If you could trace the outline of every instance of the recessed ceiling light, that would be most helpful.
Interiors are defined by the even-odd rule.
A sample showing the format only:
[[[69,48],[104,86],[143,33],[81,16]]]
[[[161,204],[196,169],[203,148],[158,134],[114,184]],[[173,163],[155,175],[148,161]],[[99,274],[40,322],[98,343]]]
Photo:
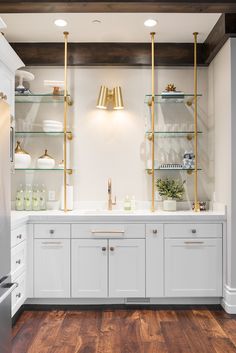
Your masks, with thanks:
[[[157,25],[157,21],[153,19],[149,19],[145,21],[144,24],[146,27],[153,27]]]
[[[67,26],[67,22],[65,20],[61,19],[58,19],[54,21],[54,24],[59,27],[63,27]]]
[[[96,19],[91,21],[93,22],[91,23],[97,24],[101,24],[101,20]]]

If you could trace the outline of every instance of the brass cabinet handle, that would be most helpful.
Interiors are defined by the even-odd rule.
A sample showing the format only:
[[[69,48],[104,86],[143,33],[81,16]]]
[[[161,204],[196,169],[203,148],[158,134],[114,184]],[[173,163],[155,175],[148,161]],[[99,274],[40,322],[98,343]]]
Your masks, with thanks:
[[[194,244],[198,245],[196,244],[204,244],[204,241],[185,241],[184,243],[188,245]]]
[[[153,229],[153,234],[157,234],[158,230],[157,232],[157,229]]]
[[[194,235],[195,233],[196,235],[197,231],[196,229],[192,229],[191,231]]]
[[[102,251],[105,252],[106,251],[106,247],[102,247]]]
[[[16,264],[21,264],[21,260],[20,259],[16,261]]]
[[[115,250],[114,247],[110,247],[110,251],[114,252],[113,251]]]
[[[52,229],[48,232],[50,232],[50,234],[54,234],[55,232],[56,231]]]
[[[18,234],[16,238],[18,239],[22,239],[22,234],[19,234],[19,236]]]
[[[103,234],[101,233],[108,234],[124,234],[125,232],[126,231],[112,230],[108,231],[110,230],[91,230],[92,235],[93,234],[97,234],[95,233],[99,234]]]

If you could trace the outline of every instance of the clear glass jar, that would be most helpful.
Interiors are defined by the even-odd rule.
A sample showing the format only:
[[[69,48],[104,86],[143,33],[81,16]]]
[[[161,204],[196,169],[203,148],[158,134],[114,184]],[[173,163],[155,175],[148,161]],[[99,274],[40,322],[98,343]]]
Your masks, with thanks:
[[[33,211],[40,211],[40,193],[38,185],[36,185],[38,184],[34,185],[33,189],[32,200],[32,207]]]
[[[32,188],[31,184],[26,184],[24,198],[24,209],[27,211],[31,211],[32,209]]]
[[[18,189],[17,188],[16,197],[16,210],[19,211],[23,211],[24,209],[24,191],[23,186],[21,183]]]
[[[46,210],[47,208],[46,192],[46,189],[44,184],[42,184],[40,192],[40,209],[42,210]]]

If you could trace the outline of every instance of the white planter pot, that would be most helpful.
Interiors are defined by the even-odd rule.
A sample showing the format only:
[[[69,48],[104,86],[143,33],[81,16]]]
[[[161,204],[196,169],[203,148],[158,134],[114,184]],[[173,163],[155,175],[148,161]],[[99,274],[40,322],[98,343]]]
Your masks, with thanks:
[[[177,203],[176,200],[166,199],[168,200],[163,200],[163,210],[166,211],[176,211],[177,207]]]

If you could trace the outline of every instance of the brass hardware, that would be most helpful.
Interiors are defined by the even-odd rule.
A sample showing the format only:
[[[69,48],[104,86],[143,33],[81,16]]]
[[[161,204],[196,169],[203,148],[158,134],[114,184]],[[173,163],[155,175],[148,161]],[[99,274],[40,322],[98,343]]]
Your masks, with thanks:
[[[199,213],[200,209],[200,208],[198,200],[198,133],[197,135],[198,127],[198,122],[197,101],[197,91],[198,87],[197,83],[197,40],[198,32],[193,32],[194,38],[194,152],[195,158],[194,179],[194,200],[195,204],[194,211]]]
[[[186,241],[184,242],[186,245],[199,244],[204,244],[204,242],[202,241]]]
[[[113,251],[115,250],[114,247],[110,247],[110,251],[114,252]]]
[[[16,261],[16,264],[20,264],[19,265],[21,264],[21,260],[20,259]]]
[[[2,92],[0,92],[0,99],[7,100],[7,95],[6,95]]]
[[[67,89],[68,83],[67,79],[68,79],[67,75],[68,57],[68,38],[69,32],[64,32],[64,83],[64,141],[63,145],[64,173],[63,172],[64,180],[64,212],[67,212],[67,161],[67,122],[68,102],[68,93]]]
[[[105,252],[106,251],[106,247],[102,247],[102,251]]]
[[[113,89],[109,89],[105,86],[101,86],[98,98],[96,107],[100,109],[107,109],[107,108],[109,104],[112,104],[114,110],[117,110],[124,109],[123,99],[122,95],[122,91],[120,86],[118,86]]]
[[[190,175],[194,174],[193,173],[193,170],[187,170],[187,174]]]
[[[67,132],[67,138],[70,142],[73,138],[73,136],[72,132]]]
[[[153,234],[157,234],[157,229],[153,229]]]
[[[49,232],[50,234],[54,234],[55,232],[52,228]]]
[[[152,141],[153,139],[153,134],[152,133],[148,133],[147,137],[149,141]]]
[[[190,231],[194,234],[196,234],[197,233],[196,229],[193,229]]]
[[[46,149],[45,148],[45,152],[41,157],[40,155],[39,159],[46,159],[55,160],[50,156],[49,156],[47,152],[49,151]]]
[[[154,212],[155,210],[155,178],[154,171],[155,151],[155,134],[154,136],[155,128],[155,46],[154,42],[155,36],[155,32],[151,32],[151,48],[152,72],[152,90],[151,109],[151,113],[152,121],[151,125],[152,135],[151,145],[152,161],[152,167],[151,171],[152,181],[152,196],[151,211]]]
[[[187,140],[190,141],[193,139],[193,134],[188,134],[187,136]]]
[[[166,92],[176,92],[176,86],[173,84],[168,84],[165,89]]]
[[[149,100],[148,102],[148,106],[151,107],[152,105],[152,100]]]
[[[193,103],[193,101],[192,100],[188,100],[186,104],[187,104],[187,106],[191,107]]]
[[[147,170],[148,175],[152,175],[152,170],[150,169]]]
[[[125,232],[126,231],[111,230],[92,230],[91,233],[94,234],[124,234]]]
[[[71,169],[67,169],[67,171],[66,171],[68,175],[72,175],[73,174],[73,170]]]
[[[15,149],[15,154],[22,154],[29,155],[28,151],[27,153],[24,149],[22,149],[20,141],[17,141],[17,145]]]
[[[115,205],[116,205],[116,195],[115,198],[114,203],[112,200],[112,181],[110,177],[108,180],[108,210],[112,210],[112,206]]]
[[[22,234],[18,234],[20,235],[16,235],[18,236],[15,238],[20,239],[22,238]]]

